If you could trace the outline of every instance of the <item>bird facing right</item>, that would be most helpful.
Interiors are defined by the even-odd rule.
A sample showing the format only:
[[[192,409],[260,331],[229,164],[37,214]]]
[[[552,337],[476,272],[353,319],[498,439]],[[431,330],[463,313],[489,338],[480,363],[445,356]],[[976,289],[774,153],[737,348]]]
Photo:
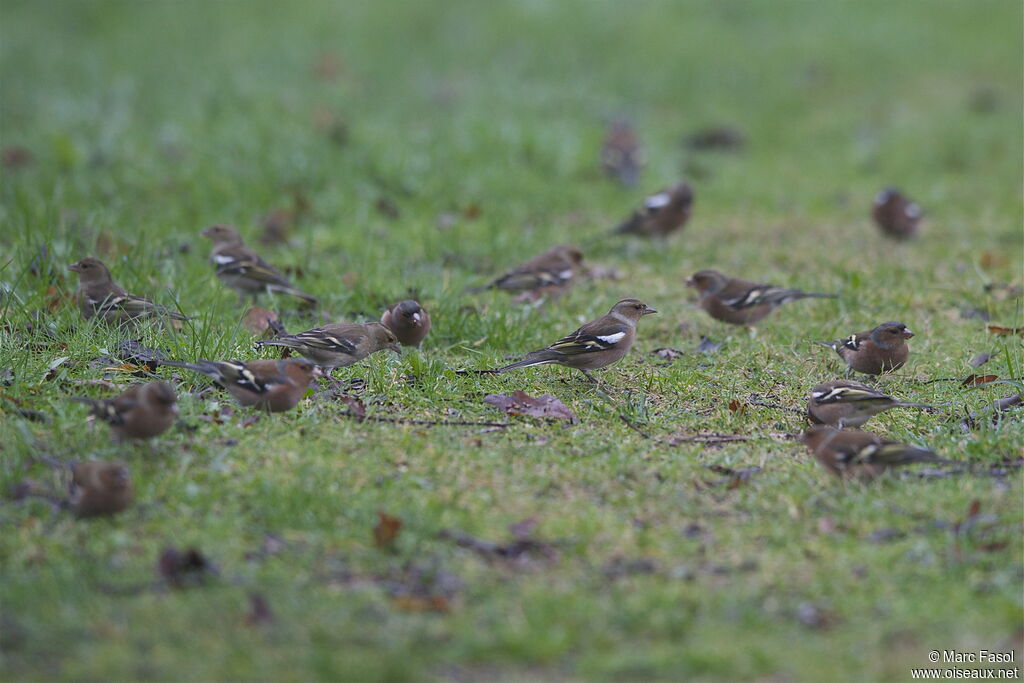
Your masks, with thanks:
[[[256,406],[269,412],[283,412],[294,408],[303,397],[312,380],[321,376],[321,369],[305,358],[289,358],[278,360],[259,360],[246,362],[232,361],[215,361],[199,360],[194,363],[163,361],[163,365],[183,368],[209,376],[219,386],[227,391],[243,406]]]
[[[96,316],[108,323],[116,325],[133,322],[138,319],[154,315],[169,317],[176,320],[187,320],[186,316],[181,315],[142,297],[130,294],[122,287],[115,283],[109,270],[104,263],[95,258],[87,257],[69,266],[69,270],[77,273],[79,277],[79,285],[77,291],[77,298],[82,315],[87,321]]]
[[[767,284],[758,284],[737,278],[732,278],[712,269],[706,269],[697,272],[685,281],[687,286],[694,287],[700,293],[699,304],[711,317],[723,322],[739,325],[748,325],[758,322],[778,307],[789,302],[806,298],[837,298],[836,294],[810,293],[795,289],[781,288]]]
[[[900,321],[890,321],[881,324],[870,330],[853,334],[846,338],[829,342],[815,341],[814,343],[834,350],[848,365],[848,373],[857,372],[865,374],[876,375],[894,371],[902,367],[909,358],[909,348],[907,341],[916,335]]]
[[[231,225],[217,224],[200,231],[200,235],[213,241],[210,259],[216,269],[216,276],[226,285],[237,292],[241,301],[248,295],[255,299],[260,293],[283,293],[302,299],[307,305],[316,305],[317,298],[298,289],[276,269],[259,256],[256,252],[245,245],[239,231]]]
[[[617,302],[607,314],[582,326],[575,331],[545,348],[528,353],[524,359],[498,369],[499,373],[515,369],[547,364],[556,364],[580,370],[590,381],[597,382],[588,372],[607,366],[620,360],[627,354],[635,339],[636,327],[640,317],[658,312],[638,299],[628,298]]]

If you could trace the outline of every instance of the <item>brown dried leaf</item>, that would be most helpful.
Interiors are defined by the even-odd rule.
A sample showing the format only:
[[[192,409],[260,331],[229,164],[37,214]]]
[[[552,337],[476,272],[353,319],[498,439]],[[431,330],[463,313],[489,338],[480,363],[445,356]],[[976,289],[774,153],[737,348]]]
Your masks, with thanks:
[[[728,408],[730,412],[737,413],[741,413],[745,412],[746,404],[742,403],[737,399],[733,399],[728,403]]]
[[[990,333],[1001,335],[1017,335],[1024,336],[1024,328],[1011,328],[995,325],[988,325],[987,328]]]
[[[563,419],[575,423],[579,421],[574,414],[565,404],[550,394],[545,394],[533,399],[523,391],[517,390],[512,395],[496,394],[489,394],[484,397],[484,401],[501,409],[510,415],[524,415],[539,418]]]
[[[980,375],[972,374],[966,378],[961,382],[961,386],[965,387],[986,385],[999,379],[998,375]]]
[[[373,533],[375,544],[378,548],[387,549],[393,548],[403,524],[402,520],[397,517],[389,515],[383,512],[378,512],[379,521],[374,528]]]
[[[274,325],[280,323],[277,313],[258,306],[249,309],[246,313],[243,319],[243,325],[250,333],[253,337],[262,338],[268,338],[274,334]]]
[[[672,361],[683,356],[684,352],[678,349],[666,347],[653,350],[652,354],[657,356],[663,360]]]
[[[462,212],[462,216],[469,221],[475,220],[481,216],[482,212],[480,205],[474,202],[463,208]]]
[[[139,340],[125,340],[118,343],[117,347],[114,354],[116,358],[137,366],[143,366],[150,372],[154,372],[164,359],[164,355],[161,351],[144,346]]]
[[[159,574],[171,588],[180,589],[198,586],[218,575],[218,570],[199,550],[192,548],[182,552],[173,546],[168,546],[159,557],[157,568]]]
[[[44,308],[49,312],[53,312],[62,306],[62,304],[70,298],[67,293],[57,289],[55,286],[49,286],[44,295]]]

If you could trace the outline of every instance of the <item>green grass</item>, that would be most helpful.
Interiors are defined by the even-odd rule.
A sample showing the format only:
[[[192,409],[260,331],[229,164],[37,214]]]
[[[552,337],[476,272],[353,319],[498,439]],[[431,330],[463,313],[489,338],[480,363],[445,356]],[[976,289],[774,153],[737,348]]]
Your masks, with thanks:
[[[63,477],[35,457],[120,459],[131,467],[138,504],[117,518],[82,522],[40,501],[0,502],[0,675],[6,679],[541,680],[906,680],[932,649],[1021,649],[1022,476],[897,477],[869,486],[844,486],[828,478],[799,445],[780,437],[805,425],[795,413],[754,406],[730,412],[729,401],[759,400],[799,409],[810,386],[842,373],[834,354],[810,344],[898,318],[916,332],[910,364],[876,384],[901,397],[970,412],[1015,389],[1002,385],[970,390],[951,380],[977,372],[1020,380],[1024,361],[1020,337],[996,336],[960,309],[983,307],[996,325],[1024,326],[1021,302],[995,283],[1022,284],[1022,10],[1019,2],[421,3],[4,2],[0,6],[0,143],[30,149],[34,163],[2,172],[0,283],[5,291],[0,362],[15,378],[0,390],[0,487],[31,478],[56,487]],[[505,430],[352,421],[341,404],[306,400],[297,410],[242,426],[244,409],[218,425],[200,420],[223,396],[193,396],[205,383],[176,373],[183,420],[196,431],[173,430],[150,446],[114,446],[68,396],[108,394],[76,380],[140,381],[89,363],[117,346],[117,332],[82,321],[71,299],[49,301],[77,284],[65,266],[90,253],[105,259],[122,285],[196,316],[179,331],[146,327],[141,339],[177,358],[255,356],[234,295],[216,283],[199,230],[215,222],[233,222],[254,242],[262,213],[291,205],[296,191],[312,206],[287,244],[260,248],[278,266],[302,266],[298,285],[318,296],[331,319],[373,320],[384,305],[414,292],[436,324],[421,353],[375,357],[336,374],[367,381],[360,395],[372,415],[423,420],[501,421],[483,395],[517,390],[557,395],[581,418],[572,426],[515,418]],[[568,370],[546,367],[500,376],[456,375],[456,369],[489,367],[553,340],[625,296],[640,296],[661,312],[642,321],[635,352],[604,374],[604,393]],[[704,266],[760,280],[841,294],[838,300],[791,303],[750,332],[715,323],[696,308],[681,279]],[[588,262],[619,269],[622,279],[587,281],[543,310],[519,307],[501,295],[460,292],[558,242],[585,243]],[[869,424],[877,432],[983,465],[1022,456],[1020,415],[966,434],[947,413],[893,412]],[[649,193],[684,176],[698,192],[694,220],[667,244],[594,239]],[[508,525],[533,517],[558,556],[524,563],[490,562],[438,535],[449,528],[504,543]],[[632,118],[649,159],[639,189],[622,190],[600,176],[596,154],[609,119]],[[866,216],[873,194],[890,183],[905,189],[928,213],[921,240],[896,246],[879,238]],[[156,556],[168,545],[199,547],[220,568],[220,579],[187,592],[154,588]],[[681,148],[682,135],[719,122],[741,127],[750,143],[740,154],[694,154]],[[419,573],[450,601],[446,614],[403,609],[385,580]],[[393,552],[375,548],[372,532],[380,510],[405,521]],[[714,447],[666,443],[671,435],[717,432],[755,437]],[[705,486],[722,478],[707,466],[763,468],[736,488]],[[272,624],[246,626],[249,593],[263,594],[275,615]],[[329,115],[346,124],[350,140],[340,146],[315,122]],[[976,499],[982,515],[969,531],[951,532]],[[639,560],[653,571],[611,577],[610,566]],[[669,365],[648,353],[666,345],[687,352]],[[50,416],[49,424],[24,421],[14,401]],[[315,75],[325,54],[339,64],[335,79]],[[715,355],[696,352],[701,335],[724,344]],[[374,208],[381,197],[398,205],[395,221]],[[290,311],[283,322],[298,331],[313,321]],[[284,541],[277,554],[259,553],[269,534]],[[446,211],[460,216],[449,228],[437,227]],[[978,370],[971,357],[999,351]]]

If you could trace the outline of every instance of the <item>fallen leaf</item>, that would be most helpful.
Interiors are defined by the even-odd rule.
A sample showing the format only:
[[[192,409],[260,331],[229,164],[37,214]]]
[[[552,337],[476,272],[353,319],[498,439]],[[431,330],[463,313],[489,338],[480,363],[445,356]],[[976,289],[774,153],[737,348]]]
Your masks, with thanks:
[[[49,312],[53,312],[62,306],[64,302],[70,298],[68,294],[60,290],[54,286],[49,286],[44,294],[44,308]]]
[[[966,378],[961,382],[961,386],[965,387],[986,385],[999,379],[999,377],[995,375],[980,375],[972,374]]]
[[[697,347],[697,351],[704,353],[715,353],[721,348],[722,344],[720,343],[715,343],[705,336],[702,336],[700,342]]]
[[[1024,328],[1012,328],[995,325],[988,325],[987,329],[991,333],[999,335],[1019,335],[1024,336]]]
[[[982,353],[974,357],[969,363],[973,367],[979,367],[989,361],[995,354],[989,353]]]
[[[745,411],[745,405],[737,399],[733,399],[728,403],[728,408],[730,412],[737,413],[741,413]]]
[[[448,612],[462,587],[462,582],[457,576],[439,567],[422,567],[414,564],[395,571],[380,580],[397,608],[413,612]]]
[[[523,415],[539,418],[563,419],[575,423],[579,421],[574,414],[565,404],[550,394],[545,394],[533,399],[523,391],[517,390],[512,395],[496,394],[489,394],[483,398],[485,402],[496,406],[510,415]]]
[[[1016,394],[999,399],[995,401],[987,408],[981,411],[969,414],[960,424],[962,431],[968,431],[977,427],[981,418],[988,416],[992,422],[996,422],[1002,414],[1011,410],[1024,403],[1024,395],[1020,394]]]
[[[366,408],[362,401],[354,397],[346,395],[342,395],[337,398],[348,407],[350,412],[355,415],[358,421],[362,422],[366,416]]]
[[[985,251],[981,253],[979,260],[979,264],[982,269],[989,270],[993,268],[1000,267],[1008,265],[1009,261],[1007,257],[1003,254],[997,253],[990,251]]]
[[[48,369],[44,376],[44,381],[50,381],[56,377],[58,368],[70,359],[70,357],[60,357],[50,362]]]
[[[555,561],[559,555],[556,544],[538,539],[532,535],[532,528],[526,533],[516,537],[513,541],[503,544],[483,539],[455,530],[442,530],[439,534],[440,538],[453,541],[456,545],[473,551],[488,561],[505,563],[520,567]]]
[[[470,221],[478,219],[481,216],[482,212],[480,205],[474,202],[467,205],[462,211],[462,215],[465,219]]]
[[[243,325],[250,333],[253,337],[262,338],[266,338],[275,334],[275,323],[279,323],[279,318],[276,312],[268,310],[262,307],[251,307],[246,313],[243,319]]]
[[[249,594],[249,603],[250,607],[245,619],[246,623],[251,626],[265,625],[274,622],[274,617],[266,597],[259,593],[253,592]]]
[[[402,519],[389,515],[383,512],[378,512],[379,521],[373,530],[373,534],[375,543],[378,548],[393,548],[396,540],[403,525]]]
[[[726,125],[715,125],[695,131],[686,138],[685,143],[687,148],[698,151],[709,151],[713,150],[728,151],[733,151],[741,149],[745,146],[746,140],[743,132],[734,126]]]
[[[678,349],[664,347],[662,348],[656,349],[651,353],[664,360],[672,361],[683,356],[684,352]]]
[[[114,354],[116,358],[139,366],[143,366],[150,372],[154,372],[166,356],[161,351],[144,346],[140,340],[125,340],[118,343]]]
[[[159,574],[171,588],[180,589],[195,587],[218,575],[218,570],[201,552],[194,548],[182,551],[170,545],[160,555],[157,568]]]

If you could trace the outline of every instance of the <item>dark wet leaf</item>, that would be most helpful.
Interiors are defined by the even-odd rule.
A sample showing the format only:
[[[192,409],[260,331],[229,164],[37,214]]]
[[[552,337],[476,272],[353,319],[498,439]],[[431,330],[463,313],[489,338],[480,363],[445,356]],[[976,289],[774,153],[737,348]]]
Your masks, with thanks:
[[[194,548],[182,551],[170,545],[162,553],[159,558],[157,568],[159,574],[171,588],[181,589],[199,586],[218,575],[218,570],[200,551]]]
[[[375,203],[376,210],[383,216],[391,220],[396,220],[401,217],[400,211],[396,203],[391,199],[387,197],[379,197]]]
[[[557,560],[559,556],[556,544],[539,539],[532,535],[532,528],[528,533],[518,536],[508,543],[499,543],[475,537],[460,531],[452,530],[442,530],[439,534],[440,538],[452,541],[459,546],[473,551],[486,560],[522,567],[526,567]]]
[[[249,611],[245,619],[246,623],[251,626],[256,626],[269,624],[274,621],[274,617],[268,601],[265,596],[260,593],[254,592],[249,594]]]
[[[380,582],[399,609],[412,612],[448,612],[452,609],[453,603],[464,584],[459,577],[439,567],[431,566],[419,566],[415,564],[393,571],[387,576],[381,578]]]
[[[664,360],[672,361],[683,356],[684,352],[678,349],[664,347],[662,348],[656,349],[651,353]]]
[[[737,399],[732,399],[728,404],[728,408],[730,412],[737,413],[741,413],[745,411],[746,405]]]
[[[404,522],[399,518],[382,512],[378,512],[378,522],[373,531],[373,535],[375,544],[378,548],[387,549],[393,548]]]
[[[974,357],[969,363],[973,367],[979,367],[989,361],[995,354],[989,353],[982,353]]]
[[[510,415],[524,415],[539,418],[562,419],[575,423],[579,420],[570,409],[558,399],[551,395],[545,394],[533,399],[523,391],[517,390],[512,395],[496,394],[490,394],[484,397],[484,401],[501,409]]]
[[[995,375],[982,375],[972,374],[966,378],[961,382],[961,386],[965,387],[986,385],[999,379],[999,377]]]
[[[218,405],[218,408],[208,413],[201,414],[196,418],[201,421],[208,422],[219,425],[230,419],[234,414],[234,408],[229,404],[224,404]]]
[[[614,580],[635,575],[644,575],[657,573],[658,568],[657,564],[652,558],[637,558],[629,559],[621,557],[616,557],[604,565],[602,571],[606,578],[610,580]]]
[[[1012,328],[995,325],[988,325],[987,329],[991,333],[999,335],[1019,335],[1024,336],[1024,328]]]
[[[125,340],[118,343],[114,353],[115,357],[119,360],[139,366],[144,366],[150,372],[154,372],[156,369],[165,358],[164,354],[159,350],[150,348],[145,346],[138,340]]]
[[[708,354],[717,352],[721,348],[722,344],[712,342],[709,338],[702,336],[700,342],[697,347],[697,351]]]
[[[734,126],[724,125],[717,125],[701,129],[689,135],[686,139],[685,144],[689,149],[700,151],[718,150],[723,151],[734,151],[742,149],[747,144],[743,132]]]
[[[533,533],[536,529],[539,523],[538,519],[534,517],[530,517],[513,524],[509,525],[508,529],[515,539],[521,540],[531,537]]]

